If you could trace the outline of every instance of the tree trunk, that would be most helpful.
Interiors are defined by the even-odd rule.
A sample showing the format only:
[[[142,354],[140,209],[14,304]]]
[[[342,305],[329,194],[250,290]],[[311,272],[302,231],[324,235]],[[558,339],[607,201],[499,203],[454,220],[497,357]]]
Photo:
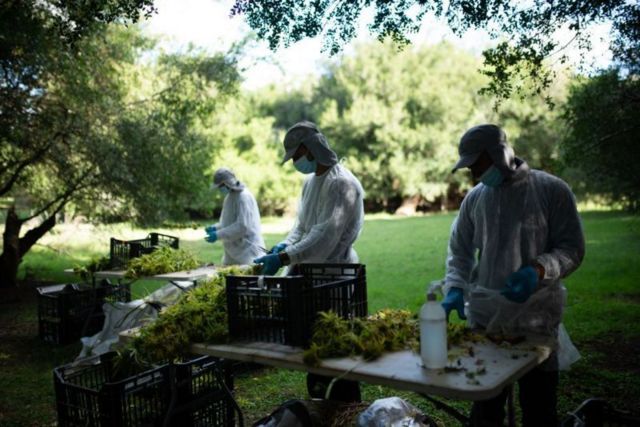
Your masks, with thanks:
[[[48,218],[38,226],[28,231],[23,238],[20,238],[20,231],[24,221],[17,217],[14,205],[8,209],[5,225],[5,230],[3,234],[3,251],[0,255],[0,288],[12,288],[17,286],[17,278],[18,268],[23,256],[27,253],[34,244],[55,225],[55,214]]]
[[[417,195],[412,197],[404,199],[401,206],[394,212],[395,215],[404,216],[411,216],[416,215],[417,207],[421,199],[420,196]]]
[[[13,206],[8,209],[5,224],[5,230],[3,234],[3,251],[0,257],[0,288],[11,288],[17,286],[17,273],[19,264],[21,260],[19,244],[19,235],[22,224],[15,211],[15,207]]]

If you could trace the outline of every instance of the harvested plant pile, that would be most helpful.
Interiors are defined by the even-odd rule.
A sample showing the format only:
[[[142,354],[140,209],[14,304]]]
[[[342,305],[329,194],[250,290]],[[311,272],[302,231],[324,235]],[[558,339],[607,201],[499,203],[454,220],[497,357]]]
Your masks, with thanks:
[[[309,347],[304,353],[304,362],[309,365],[317,366],[322,358],[339,357],[361,355],[368,360],[378,358],[384,351],[395,351],[407,348],[416,348],[419,335],[417,317],[406,310],[397,310],[385,309],[367,317],[347,320],[341,318],[333,312],[321,312],[314,326],[314,333]]]
[[[230,275],[245,275],[253,273],[254,267],[243,267],[233,266],[220,269],[215,277],[198,283],[197,287],[186,292],[177,303],[162,310],[157,319],[141,328],[140,333],[121,353],[121,361],[125,364],[134,360],[139,364],[145,365],[164,362],[179,359],[189,351],[190,344],[196,342],[221,343],[228,339],[226,298],[225,291],[225,276]]]
[[[83,280],[87,281],[91,281],[92,277],[95,272],[109,269],[110,265],[110,261],[109,257],[102,256],[104,257],[94,258],[87,264],[83,266],[77,264],[73,269],[74,273],[80,276]]]
[[[304,363],[317,367],[322,359],[336,357],[361,356],[366,360],[373,360],[386,351],[396,351],[406,349],[419,350],[419,329],[417,316],[406,310],[385,309],[365,318],[359,318],[347,320],[341,318],[332,312],[320,312],[319,318],[314,327],[314,331],[309,348],[304,351]],[[448,323],[447,329],[448,347],[459,345],[467,341],[478,341],[483,338],[461,323]]]
[[[186,271],[197,268],[200,264],[193,254],[183,249],[174,249],[167,246],[163,246],[151,253],[129,260],[125,276],[130,279],[134,279],[142,277],[179,271]]]

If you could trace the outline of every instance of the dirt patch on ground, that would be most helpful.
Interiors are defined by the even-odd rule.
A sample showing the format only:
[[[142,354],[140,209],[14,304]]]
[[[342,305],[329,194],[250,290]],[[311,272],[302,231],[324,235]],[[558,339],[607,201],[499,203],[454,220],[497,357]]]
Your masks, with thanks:
[[[640,374],[640,366],[637,361],[640,353],[640,335],[629,337],[625,337],[621,332],[613,332],[597,339],[587,340],[580,343],[580,349],[586,352],[593,351],[599,353],[602,357],[596,359],[594,362],[607,370],[621,372],[621,371]]]

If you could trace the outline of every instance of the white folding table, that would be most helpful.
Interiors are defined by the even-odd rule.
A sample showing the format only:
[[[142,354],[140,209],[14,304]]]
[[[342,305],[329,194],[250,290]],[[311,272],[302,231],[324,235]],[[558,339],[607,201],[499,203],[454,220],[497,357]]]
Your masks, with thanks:
[[[192,345],[190,350],[194,353],[300,371],[362,382],[415,392],[425,397],[460,420],[464,420],[464,416],[431,396],[435,396],[473,401],[490,399],[498,395],[505,387],[509,387],[525,374],[548,358],[554,347],[552,339],[540,337],[528,337],[524,342],[514,345],[496,344],[488,340],[451,348],[448,368],[443,370],[431,370],[423,367],[419,355],[409,350],[387,353],[372,361],[365,361],[360,357],[346,357],[322,360],[318,367],[306,365],[303,361],[303,352],[301,348],[272,343],[258,342],[239,342],[217,345],[200,343]],[[513,409],[510,404],[509,423],[514,423]]]

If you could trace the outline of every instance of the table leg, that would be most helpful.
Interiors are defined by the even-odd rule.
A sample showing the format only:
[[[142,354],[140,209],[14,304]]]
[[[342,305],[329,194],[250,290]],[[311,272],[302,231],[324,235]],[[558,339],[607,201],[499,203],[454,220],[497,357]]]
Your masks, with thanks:
[[[470,418],[467,416],[459,412],[459,411],[443,402],[440,401],[427,395],[422,393],[417,393],[436,406],[436,408],[445,412],[455,418],[459,421],[466,426],[470,424]]]

